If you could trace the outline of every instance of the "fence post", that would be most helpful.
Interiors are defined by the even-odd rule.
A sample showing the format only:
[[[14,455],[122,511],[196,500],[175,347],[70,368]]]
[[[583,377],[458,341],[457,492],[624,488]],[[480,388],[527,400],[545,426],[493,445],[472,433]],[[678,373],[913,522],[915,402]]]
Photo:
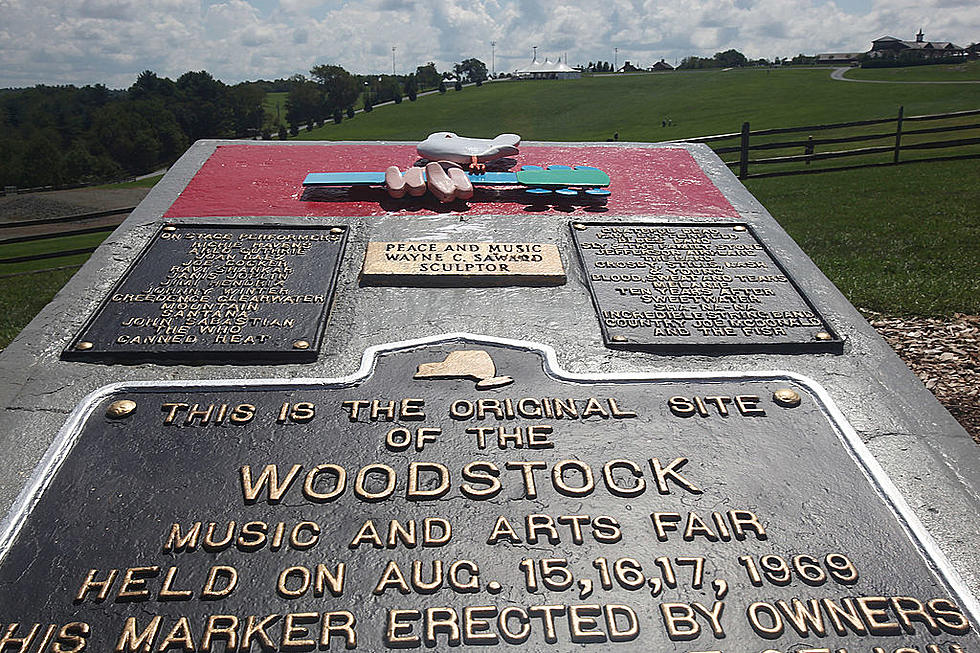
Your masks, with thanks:
[[[893,159],[893,163],[896,164],[899,162],[903,122],[904,107],[903,105],[899,107],[897,118],[895,145]]]
[[[810,165],[811,161],[812,160],[808,157],[813,154],[814,152],[813,138],[812,135],[808,135],[807,144],[805,145],[805,149],[804,153],[808,158],[805,161],[805,165]]]
[[[749,151],[749,142],[750,122],[743,122],[741,133],[740,155],[739,166],[739,172],[738,177],[741,179],[745,179],[748,175]]]

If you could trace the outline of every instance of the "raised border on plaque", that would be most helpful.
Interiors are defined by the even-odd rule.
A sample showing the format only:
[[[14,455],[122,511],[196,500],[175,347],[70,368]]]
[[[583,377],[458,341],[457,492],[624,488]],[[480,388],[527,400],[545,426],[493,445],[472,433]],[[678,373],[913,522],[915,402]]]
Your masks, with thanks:
[[[566,276],[558,248],[555,244],[534,242],[468,242],[425,240],[421,241],[369,241],[367,245],[360,277],[362,284],[373,286],[474,287],[525,286],[555,286],[566,284]]]

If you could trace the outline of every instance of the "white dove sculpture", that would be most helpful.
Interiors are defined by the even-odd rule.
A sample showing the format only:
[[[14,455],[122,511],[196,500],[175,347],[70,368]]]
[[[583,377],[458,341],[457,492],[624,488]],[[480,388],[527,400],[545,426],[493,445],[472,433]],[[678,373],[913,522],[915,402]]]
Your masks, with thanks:
[[[417,146],[418,155],[431,161],[449,161],[470,166],[471,169],[485,169],[485,162],[517,154],[521,136],[514,134],[501,134],[492,139],[486,139],[462,137],[452,132],[437,132],[430,135]]]

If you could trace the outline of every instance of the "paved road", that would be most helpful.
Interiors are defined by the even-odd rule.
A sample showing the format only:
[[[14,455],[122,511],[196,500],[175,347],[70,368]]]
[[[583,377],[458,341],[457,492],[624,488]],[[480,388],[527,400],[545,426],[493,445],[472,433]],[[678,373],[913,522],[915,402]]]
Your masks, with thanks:
[[[851,68],[848,67],[835,68],[831,74],[831,78],[838,81],[854,82],[859,83],[886,84],[980,84],[980,81],[894,81],[876,80],[854,79],[845,77],[845,73]]]

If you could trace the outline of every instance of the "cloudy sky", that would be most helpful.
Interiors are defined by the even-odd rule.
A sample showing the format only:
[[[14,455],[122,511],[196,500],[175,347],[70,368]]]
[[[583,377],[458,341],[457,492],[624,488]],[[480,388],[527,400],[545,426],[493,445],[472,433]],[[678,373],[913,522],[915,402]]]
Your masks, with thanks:
[[[71,83],[79,84],[103,83],[114,88],[127,88],[144,68],[174,78],[189,70],[207,70],[225,82],[282,77],[307,72],[314,63],[335,63],[357,73],[391,72],[393,46],[396,70],[403,74],[428,61],[435,61],[442,71],[463,58],[476,57],[491,65],[491,41],[495,41],[495,70],[511,70],[529,61],[534,45],[540,58],[566,56],[571,65],[597,60],[625,59],[646,67],[663,57],[670,62],[691,54],[706,56],[733,47],[754,58],[834,51],[867,51],[873,38],[888,34],[909,40],[920,26],[929,40],[949,40],[964,46],[980,39],[980,3],[976,0],[561,0],[215,0],[0,0],[0,87]]]

